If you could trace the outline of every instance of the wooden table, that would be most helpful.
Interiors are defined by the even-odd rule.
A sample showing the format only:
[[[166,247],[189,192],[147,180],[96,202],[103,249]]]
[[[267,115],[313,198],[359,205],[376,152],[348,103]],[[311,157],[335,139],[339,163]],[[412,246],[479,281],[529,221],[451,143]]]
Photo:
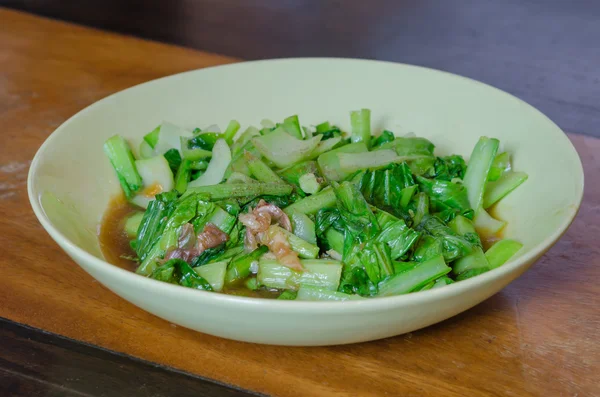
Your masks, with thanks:
[[[394,338],[348,346],[300,348],[255,345],[221,339],[181,328],[140,310],[102,287],[67,257],[42,229],[31,211],[26,192],[26,177],[30,160],[47,135],[71,115],[108,94],[147,80],[186,70],[236,61],[231,58],[106,33],[0,9],[0,248],[0,317],[6,319],[0,322],[0,395],[22,394],[27,395],[242,395],[246,393],[202,380],[209,379],[264,394],[294,396],[600,396],[600,244],[600,185],[596,183],[600,169],[600,140],[582,135],[569,135],[583,160],[588,184],[580,213],[567,234],[531,270],[498,294],[465,313],[429,328]]]

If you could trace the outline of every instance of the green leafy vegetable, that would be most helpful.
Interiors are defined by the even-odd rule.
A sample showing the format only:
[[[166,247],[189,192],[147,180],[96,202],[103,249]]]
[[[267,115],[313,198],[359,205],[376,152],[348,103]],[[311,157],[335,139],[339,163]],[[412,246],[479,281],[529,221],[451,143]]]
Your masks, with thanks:
[[[178,149],[171,149],[166,152],[165,152],[164,156],[168,163],[173,173],[176,173],[182,162],[182,158]]]
[[[316,130],[315,134],[319,134],[322,135],[322,141],[328,140],[333,138],[337,138],[342,136],[342,131],[337,127],[332,125],[328,122],[324,122],[316,126]]]
[[[442,158],[438,157],[434,164],[434,171],[435,173],[434,178],[438,180],[452,181],[454,179],[463,179],[466,169],[466,164],[462,156],[456,155],[451,156],[444,157]]]
[[[431,157],[433,159],[433,155],[435,146],[428,140],[424,138],[412,137],[399,137],[390,142],[384,143],[375,149],[382,150],[391,149],[395,150],[398,156],[416,156],[418,155]]]
[[[251,267],[254,262],[258,266],[258,261],[262,255],[266,253],[269,249],[265,246],[262,246],[252,252],[235,258],[229,263],[225,278],[227,284],[231,284],[249,277],[251,273]]]
[[[393,142],[395,138],[394,134],[390,131],[384,130],[379,136],[375,137],[371,137],[371,142],[370,146],[372,150],[384,144],[391,142]]]
[[[157,280],[178,284],[185,287],[208,291],[213,291],[213,288],[207,280],[195,272],[193,268],[186,262],[180,259],[171,259],[164,264],[157,268],[152,272],[151,277]]]
[[[442,252],[445,260],[449,262],[462,257],[471,252],[473,249],[472,245],[464,238],[455,233],[452,229],[447,226],[438,218],[434,216],[426,216],[419,225],[418,229],[422,230],[440,241],[442,245]]]
[[[459,210],[463,214],[472,216],[471,208],[468,197],[467,189],[461,184],[443,180],[430,179],[419,176],[416,177],[421,191],[428,195],[430,198],[430,203],[435,211],[442,211],[450,208]]]
[[[190,131],[166,121],[144,136],[136,159],[124,138],[115,135],[106,141],[104,149],[129,202],[145,209],[130,214],[118,224],[119,230],[136,254],[124,252],[122,256],[138,263],[137,274],[193,289],[240,294],[245,289],[250,296],[263,295],[282,300],[343,301],[428,291],[473,277],[503,265],[522,249],[522,243],[509,239],[500,240],[484,253],[485,242],[495,240],[506,223],[486,211],[527,180],[527,174],[512,169],[510,152],[498,153],[499,140],[481,136],[467,162],[459,155],[436,153],[434,144],[426,138],[412,136],[396,137],[391,130],[372,131],[370,109],[350,112],[350,136],[328,120],[313,127],[302,125],[297,115],[288,116],[279,124],[264,118],[258,128],[250,126],[239,135],[240,123],[232,119],[223,133],[215,126]],[[275,259],[288,253],[300,258],[302,270],[292,269]]]

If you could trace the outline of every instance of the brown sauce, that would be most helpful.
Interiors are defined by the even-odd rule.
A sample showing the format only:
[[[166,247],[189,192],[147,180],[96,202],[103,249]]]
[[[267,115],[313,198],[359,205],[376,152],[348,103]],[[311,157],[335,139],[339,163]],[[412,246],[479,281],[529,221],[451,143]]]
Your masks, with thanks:
[[[123,258],[123,256],[135,256],[135,252],[130,248],[130,240],[124,230],[124,225],[127,218],[134,213],[139,211],[139,209],[125,200],[124,196],[117,196],[111,200],[101,222],[99,236],[99,241],[101,250],[107,262],[127,270],[135,271],[137,264],[135,261]]]

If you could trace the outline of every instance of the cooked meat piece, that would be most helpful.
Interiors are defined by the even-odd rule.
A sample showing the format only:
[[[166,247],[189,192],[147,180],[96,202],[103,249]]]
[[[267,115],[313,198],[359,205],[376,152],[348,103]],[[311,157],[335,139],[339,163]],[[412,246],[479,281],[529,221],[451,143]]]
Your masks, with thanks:
[[[194,258],[198,256],[207,249],[216,247],[229,240],[229,236],[213,224],[210,223],[206,224],[202,232],[196,237],[193,226],[188,223],[181,227],[178,242],[178,248],[168,251],[165,255],[163,261],[166,261],[177,258],[189,262]]]
[[[229,236],[212,223],[207,223],[204,228],[202,233],[199,234],[197,240],[197,248],[201,253],[207,249],[216,247],[225,242],[229,241]]]
[[[245,214],[239,214],[239,221],[246,226],[245,245],[246,252],[251,252],[257,248],[259,244],[267,246],[270,250],[282,264],[296,270],[302,270],[302,266],[299,260],[297,253],[292,250],[286,236],[282,232],[270,227],[273,222],[285,229],[291,231],[291,222],[287,215],[278,207],[263,200],[260,200],[256,208]]]
[[[281,232],[281,229],[271,228],[270,230],[260,235],[261,239],[260,242],[268,247],[270,252],[272,252],[281,264],[297,271],[302,271],[303,269],[302,265],[296,252],[292,250],[285,234]]]
[[[254,211],[258,215],[267,214],[271,216],[271,220],[275,220],[277,224],[283,228],[291,232],[292,230],[292,226],[289,217],[283,211],[283,210],[273,204],[266,203],[264,200],[260,200],[257,206]]]

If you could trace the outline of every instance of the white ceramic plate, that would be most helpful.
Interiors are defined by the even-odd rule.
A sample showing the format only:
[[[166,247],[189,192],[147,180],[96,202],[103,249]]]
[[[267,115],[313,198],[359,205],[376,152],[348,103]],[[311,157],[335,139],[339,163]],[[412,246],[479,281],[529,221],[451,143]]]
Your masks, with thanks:
[[[317,345],[342,344],[383,338],[415,330],[449,318],[477,304],[496,293],[520,275],[564,233],[578,210],[583,193],[583,172],[579,157],[568,139],[558,127],[536,109],[508,94],[476,81],[429,69],[399,64],[362,60],[336,59],[285,59],[242,63],[199,70],[172,76],[143,84],[105,98],[75,115],[58,128],[40,148],[31,166],[28,183],[30,201],[38,219],[51,236],[78,264],[110,290],[143,309],[174,323],[203,332],[228,338],[259,343],[291,345]],[[306,302],[253,299],[194,290],[148,279],[105,262],[99,249],[97,227],[109,200],[119,189],[115,176],[102,151],[103,142],[111,135],[119,133],[137,142],[164,119],[188,128],[216,123],[223,127],[233,117],[245,125],[258,125],[262,118],[278,120],[297,113],[303,125],[329,120],[345,128],[349,128],[349,110],[371,108],[374,131],[384,127],[401,135],[411,131],[435,142],[439,154],[457,153],[468,156],[480,135],[499,138],[504,149],[512,152],[514,168],[529,173],[529,180],[499,204],[495,213],[508,222],[504,236],[521,241],[524,245],[517,258],[490,272],[443,288],[394,297],[348,302]]]

